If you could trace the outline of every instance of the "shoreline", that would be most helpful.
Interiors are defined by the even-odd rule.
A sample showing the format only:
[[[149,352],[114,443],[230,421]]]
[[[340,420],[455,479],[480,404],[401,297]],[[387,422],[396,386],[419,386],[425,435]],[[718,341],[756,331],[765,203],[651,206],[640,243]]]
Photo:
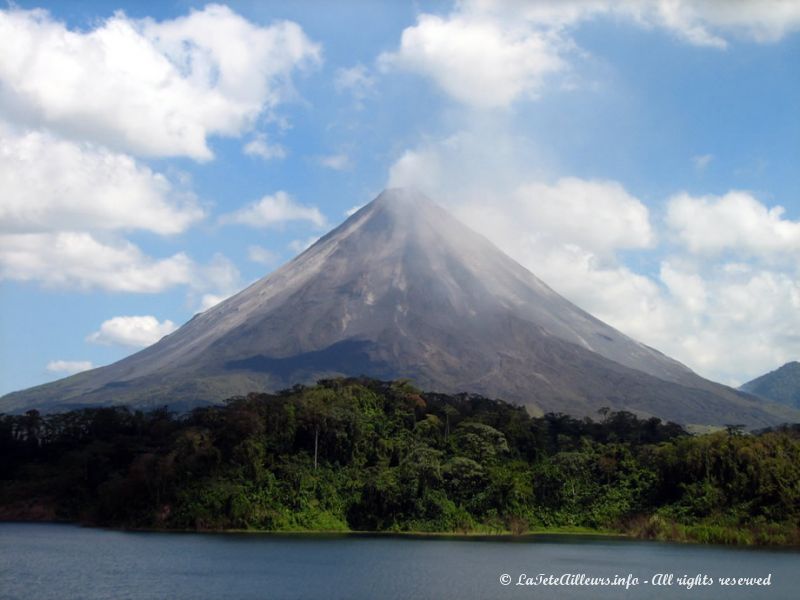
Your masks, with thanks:
[[[634,542],[655,542],[688,546],[717,546],[731,548],[775,550],[784,550],[792,552],[800,552],[800,545],[788,544],[763,544],[755,543],[737,544],[681,538],[641,537],[628,532],[577,527],[536,528],[519,534],[508,531],[491,533],[476,531],[459,532],[455,531],[363,531],[348,529],[305,529],[281,530],[259,529],[179,529],[148,527],[119,527],[53,519],[54,520],[0,520],[0,525],[13,523],[28,524],[65,525],[126,533],[149,533],[253,536],[296,538],[384,538],[486,542],[515,542],[519,543],[545,541],[549,538],[570,537],[577,539],[584,538],[588,542],[595,540],[614,540]]]
[[[263,535],[279,537],[376,537],[420,539],[446,539],[480,541],[530,541],[537,538],[563,536],[595,538],[614,538],[637,539],[625,533],[595,530],[548,529],[534,530],[519,534],[508,532],[493,533],[475,532],[462,532],[390,531],[334,530],[270,530],[248,529],[175,529],[133,528],[118,528],[110,527],[107,529],[135,532],[170,533],[230,534],[243,535]]]
[[[0,519],[0,525],[13,523],[24,524],[47,524],[66,525],[114,531],[151,533],[211,534],[263,535],[293,537],[314,536],[339,537],[387,537],[429,539],[443,539],[448,538],[481,541],[506,540],[528,540],[541,537],[556,536],[566,536],[600,538],[624,538],[632,540],[640,539],[623,532],[577,527],[534,528],[523,533],[516,534],[509,531],[493,532],[469,531],[382,531],[339,529],[295,529],[287,530],[249,529],[187,529],[144,527],[133,527],[93,524],[73,520],[55,519]]]
[[[791,544],[761,544],[757,543],[739,544],[708,542],[690,539],[672,538],[640,537],[626,532],[576,527],[537,528],[518,534],[509,531],[493,533],[474,531],[468,532],[384,531],[338,530],[312,530],[208,529],[189,529],[121,527],[98,525],[66,520],[0,520],[0,524],[44,524],[67,525],[91,529],[98,529],[129,533],[185,534],[254,536],[293,538],[393,538],[400,539],[522,543],[541,541],[561,537],[590,540],[612,540],[636,542],[653,542],[673,544],[684,546],[701,546],[800,552],[800,546]]]

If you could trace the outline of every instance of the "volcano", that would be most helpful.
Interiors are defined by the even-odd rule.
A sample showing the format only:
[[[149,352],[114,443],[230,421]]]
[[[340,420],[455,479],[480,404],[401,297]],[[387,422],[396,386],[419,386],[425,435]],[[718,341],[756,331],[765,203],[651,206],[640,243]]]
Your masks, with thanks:
[[[592,416],[602,407],[693,424],[743,423],[756,426],[797,419],[798,413],[701,378],[684,365],[628,337],[568,301],[480,235],[415,190],[389,189],[288,263],[232,297],[198,315],[159,342],[116,363],[2,397],[0,410],[62,410],[73,407],[123,404],[143,408],[165,405],[179,410],[254,391],[272,391],[329,377],[363,375],[384,379],[407,378],[426,391],[478,393],[525,405],[532,413],[557,412]]]

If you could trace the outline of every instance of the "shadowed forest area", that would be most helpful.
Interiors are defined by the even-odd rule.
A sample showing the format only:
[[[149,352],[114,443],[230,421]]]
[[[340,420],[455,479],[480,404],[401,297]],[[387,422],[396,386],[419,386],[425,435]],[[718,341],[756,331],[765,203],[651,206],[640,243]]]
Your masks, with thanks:
[[[0,520],[64,520],[118,527],[188,530],[359,531],[515,534],[544,530],[599,530],[650,538],[720,543],[800,545],[800,425],[786,426],[748,435],[735,426],[716,433],[691,437],[678,425],[602,409],[594,420],[552,413],[536,419],[519,407],[479,396],[421,393],[406,382],[385,382],[366,379],[334,379],[270,394],[231,398],[224,406],[200,408],[179,416],[165,409],[145,413],[124,408],[94,408],[55,414],[0,415]]]

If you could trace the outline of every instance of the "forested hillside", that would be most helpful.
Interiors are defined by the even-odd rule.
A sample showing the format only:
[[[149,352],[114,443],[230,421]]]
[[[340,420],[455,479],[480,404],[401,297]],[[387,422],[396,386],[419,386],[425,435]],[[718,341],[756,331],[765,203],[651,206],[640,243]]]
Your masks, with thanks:
[[[678,425],[602,409],[594,421],[554,413],[533,419],[522,408],[477,396],[422,393],[404,382],[345,379],[324,381],[315,386],[232,399],[223,407],[199,408],[180,417],[165,410],[143,413],[120,408],[99,408],[42,416],[33,411],[21,416],[0,415],[0,519],[60,519],[100,525],[168,529],[342,530],[498,533],[569,527],[617,531],[644,537],[730,543],[800,544],[800,428],[793,426],[751,435],[732,427],[712,435],[690,436]]]

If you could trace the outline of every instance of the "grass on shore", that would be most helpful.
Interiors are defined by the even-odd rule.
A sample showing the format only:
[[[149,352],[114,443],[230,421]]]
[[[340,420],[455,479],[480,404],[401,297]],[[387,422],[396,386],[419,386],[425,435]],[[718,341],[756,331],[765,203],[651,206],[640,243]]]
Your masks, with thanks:
[[[707,523],[688,525],[679,523],[656,514],[645,517],[641,517],[626,524],[624,530],[627,535],[641,539],[708,544],[718,544],[744,546],[781,546],[800,547],[800,527],[770,523],[766,524],[753,524],[748,526]]]

